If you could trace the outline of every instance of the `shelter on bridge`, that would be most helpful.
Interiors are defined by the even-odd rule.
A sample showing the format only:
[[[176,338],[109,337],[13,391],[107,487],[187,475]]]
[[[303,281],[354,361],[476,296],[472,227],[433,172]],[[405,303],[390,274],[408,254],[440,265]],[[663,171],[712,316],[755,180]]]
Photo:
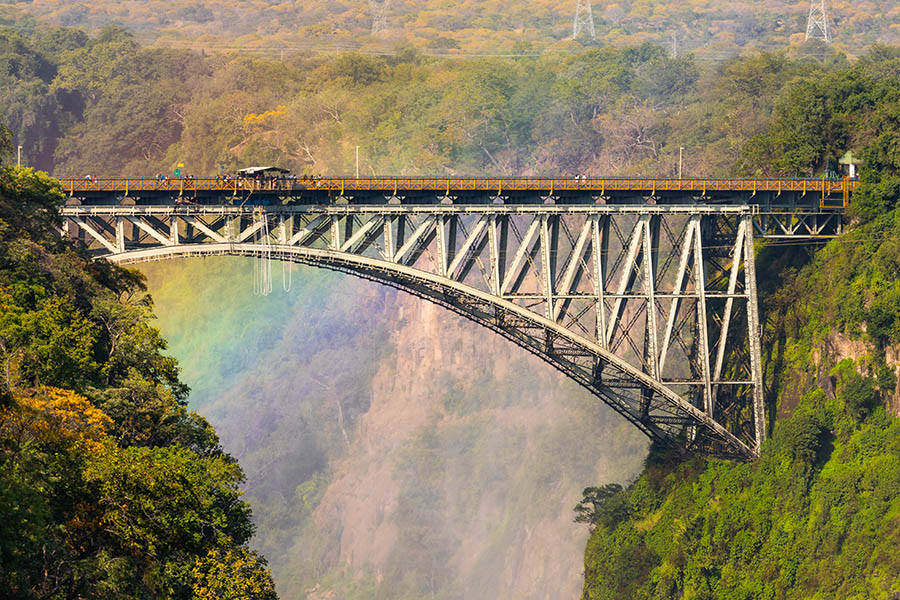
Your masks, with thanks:
[[[859,168],[861,164],[861,160],[854,155],[852,151],[848,151],[839,159],[838,163],[842,174],[852,180],[858,179],[859,172]]]
[[[243,177],[274,176],[290,174],[291,170],[273,166],[265,166],[263,167],[250,167],[238,170],[236,175]]]

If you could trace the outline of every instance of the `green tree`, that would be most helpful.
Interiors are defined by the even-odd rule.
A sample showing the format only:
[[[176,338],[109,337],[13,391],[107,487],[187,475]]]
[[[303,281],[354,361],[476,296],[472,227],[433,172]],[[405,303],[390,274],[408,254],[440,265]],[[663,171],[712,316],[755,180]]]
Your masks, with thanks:
[[[248,505],[239,498],[243,473],[235,460],[223,452],[215,433],[205,420],[185,408],[187,387],[179,381],[176,361],[164,355],[165,342],[149,321],[153,316],[140,274],[91,258],[83,247],[60,237],[58,207],[65,197],[57,181],[31,169],[0,166],[0,504],[0,586],[6,597],[63,599],[76,597],[189,599],[194,595],[195,567],[212,551],[220,552],[224,566],[215,574],[221,587],[230,576],[238,589],[261,589],[261,598],[274,598],[270,578],[261,560],[245,548],[253,530]]]
[[[193,591],[195,600],[273,600],[277,598],[272,580],[264,559],[255,552],[244,547],[230,548],[223,549],[215,548],[204,557],[198,559],[193,570],[194,583]]]
[[[596,526],[612,527],[628,517],[629,509],[625,501],[622,485],[617,484],[607,484],[601,487],[588,487],[583,490],[583,498],[574,509],[576,514],[575,522],[590,524],[592,528]]]
[[[857,419],[862,420],[869,416],[878,404],[878,395],[876,391],[875,381],[871,378],[863,376],[854,371],[841,381],[840,396],[850,413]]]

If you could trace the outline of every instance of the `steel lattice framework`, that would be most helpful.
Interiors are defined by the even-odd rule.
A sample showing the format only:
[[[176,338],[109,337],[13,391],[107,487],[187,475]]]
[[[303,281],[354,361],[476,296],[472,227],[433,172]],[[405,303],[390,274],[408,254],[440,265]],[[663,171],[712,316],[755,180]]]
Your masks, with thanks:
[[[122,264],[182,256],[235,255],[264,256],[338,270],[401,289],[444,306],[495,331],[537,355],[584,386],[653,439],[678,448],[744,458],[755,457],[764,438],[765,426],[753,244],[755,211],[746,206],[565,205],[552,204],[508,205],[498,196],[492,204],[454,205],[449,197],[437,205],[409,206],[390,196],[380,205],[346,203],[346,198],[329,205],[238,206],[162,205],[66,206],[62,210],[64,235],[83,240],[98,255]]]
[[[388,13],[391,4],[391,0],[368,0],[372,14],[372,25],[371,32],[373,36],[378,36],[383,34],[387,28],[387,21]]]
[[[577,39],[582,33],[592,39],[596,39],[595,28],[592,11],[591,0],[576,0],[576,9],[573,27],[573,39]]]
[[[831,33],[829,27],[825,0],[811,0],[806,34],[805,39],[808,40],[811,38],[823,40],[827,44],[831,44]]]

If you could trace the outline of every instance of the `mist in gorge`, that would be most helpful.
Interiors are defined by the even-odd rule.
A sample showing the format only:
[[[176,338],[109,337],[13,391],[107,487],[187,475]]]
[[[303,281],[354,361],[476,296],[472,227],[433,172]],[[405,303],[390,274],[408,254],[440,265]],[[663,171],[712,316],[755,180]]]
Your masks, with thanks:
[[[438,306],[363,280],[298,266],[290,289],[261,298],[253,294],[251,260],[236,258],[207,258],[142,265],[159,315],[159,326],[183,368],[182,377],[192,388],[191,407],[209,418],[247,473],[247,495],[258,527],[255,546],[268,559],[282,598],[575,598],[582,586],[581,556],[589,530],[572,519],[583,487],[598,481],[628,482],[638,473],[648,444],[640,433],[582,389],[522,349]]]

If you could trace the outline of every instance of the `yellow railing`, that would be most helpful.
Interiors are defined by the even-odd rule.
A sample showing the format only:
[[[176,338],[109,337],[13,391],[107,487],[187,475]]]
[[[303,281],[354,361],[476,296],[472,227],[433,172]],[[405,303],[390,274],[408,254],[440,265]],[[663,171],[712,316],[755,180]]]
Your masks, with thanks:
[[[624,178],[411,178],[396,177],[341,178],[288,178],[265,180],[242,178],[89,178],[61,179],[64,189],[71,194],[87,192],[121,192],[125,193],[155,191],[176,192],[183,194],[199,191],[213,191],[238,193],[242,191],[286,191],[323,190],[344,193],[350,191],[378,191],[396,194],[406,191],[456,192],[473,191],[502,193],[518,191],[537,191],[552,194],[565,191],[590,191],[602,195],[607,192],[630,191],[654,194],[661,192],[683,191],[704,194],[711,192],[738,192],[754,194],[758,192],[789,192],[814,193],[822,196],[823,207],[826,198],[841,196],[845,205],[859,182],[845,179],[670,179]]]

